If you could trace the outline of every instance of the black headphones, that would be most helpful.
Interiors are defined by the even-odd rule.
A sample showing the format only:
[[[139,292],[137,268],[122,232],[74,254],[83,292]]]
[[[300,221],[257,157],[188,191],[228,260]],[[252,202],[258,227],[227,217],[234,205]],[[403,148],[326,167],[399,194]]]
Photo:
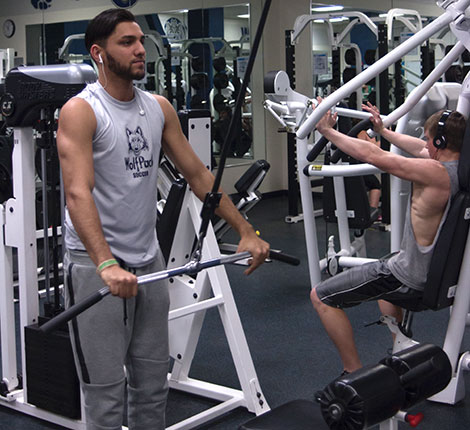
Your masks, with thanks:
[[[434,146],[438,149],[445,149],[447,142],[446,143],[445,130],[445,124],[447,120],[453,111],[449,110],[445,110],[439,119],[436,134],[433,141]]]

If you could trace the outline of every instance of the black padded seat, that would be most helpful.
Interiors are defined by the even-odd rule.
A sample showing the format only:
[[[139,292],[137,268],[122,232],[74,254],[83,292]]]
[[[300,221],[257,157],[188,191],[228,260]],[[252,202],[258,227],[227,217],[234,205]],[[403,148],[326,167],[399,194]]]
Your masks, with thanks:
[[[270,164],[264,160],[256,160],[250,167],[239,179],[234,186],[239,193],[244,195],[248,193],[251,189],[256,190],[261,183],[264,176],[270,168]],[[261,173],[264,173],[261,177]]]
[[[330,430],[322,416],[319,404],[309,400],[298,399],[287,403],[277,407],[259,416],[240,426],[238,430]]]

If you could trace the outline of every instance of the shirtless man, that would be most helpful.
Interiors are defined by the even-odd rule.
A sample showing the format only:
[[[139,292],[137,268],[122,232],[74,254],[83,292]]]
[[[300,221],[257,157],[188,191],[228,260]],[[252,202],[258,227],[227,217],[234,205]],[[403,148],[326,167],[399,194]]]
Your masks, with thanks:
[[[349,137],[335,130],[336,116],[329,112],[317,123],[317,130],[342,151],[363,162],[371,164],[388,173],[412,182],[412,191],[406,216],[403,238],[399,252],[387,260],[383,260],[355,267],[322,282],[311,290],[311,300],[326,330],[339,352],[346,374],[362,367],[354,341],[352,327],[343,309],[367,301],[383,299],[379,303],[382,312],[401,320],[401,310],[399,306],[406,303],[407,309],[422,310],[421,300],[435,243],[446,216],[451,198],[458,189],[457,167],[465,129],[465,120],[459,112],[439,111],[426,120],[424,128],[424,140],[394,132],[384,127],[377,108],[369,103],[362,108],[370,113],[374,130],[396,146],[417,158],[408,158],[382,150],[376,145],[364,140]]]

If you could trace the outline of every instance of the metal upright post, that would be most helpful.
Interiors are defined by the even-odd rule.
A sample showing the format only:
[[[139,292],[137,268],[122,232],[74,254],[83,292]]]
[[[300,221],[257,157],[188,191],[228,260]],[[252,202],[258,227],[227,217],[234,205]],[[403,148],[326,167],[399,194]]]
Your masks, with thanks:
[[[16,345],[15,322],[13,275],[13,263],[12,248],[6,245],[5,234],[5,208],[2,204],[0,207],[1,212],[0,239],[0,326],[2,374],[1,388],[0,395],[6,396],[8,392],[14,389],[18,386],[16,353],[17,349]]]
[[[389,90],[388,67],[379,76],[379,108],[382,115],[388,115],[390,111],[389,100]],[[382,194],[381,200],[382,217],[384,223],[389,224],[391,219],[390,212],[390,179],[389,174],[381,174]],[[388,53],[387,26],[384,24],[378,24],[378,58],[382,58]],[[381,148],[386,151],[390,149],[390,143],[381,136]]]
[[[401,59],[397,61],[396,60],[395,65],[394,75],[395,87],[394,91],[395,101],[395,106],[399,106],[404,103],[405,97],[402,73],[402,61]]]
[[[295,136],[291,133],[287,134],[288,176],[288,216],[285,217],[286,222],[296,222],[299,218],[299,194],[300,190],[297,175],[297,165],[296,142]],[[286,30],[285,35],[286,65],[286,72],[289,77],[291,88],[295,90],[295,46],[291,42],[291,34],[292,30]]]
[[[341,86],[341,48],[337,48],[332,50],[332,86],[335,90]]]
[[[21,351],[25,351],[24,327],[37,323],[39,312],[38,294],[37,261],[35,205],[35,182],[34,149],[33,135],[30,127],[19,127],[14,129],[13,172],[14,198],[8,200],[6,211],[6,245],[16,247],[18,251],[18,269],[20,312],[20,327]],[[27,400],[26,385],[26,366],[25,355],[22,353],[22,363],[24,387]]]
[[[421,62],[421,80],[424,81],[431,71],[431,54],[429,42],[428,40],[423,46],[422,44],[420,52]],[[434,65],[433,63],[432,68]]]

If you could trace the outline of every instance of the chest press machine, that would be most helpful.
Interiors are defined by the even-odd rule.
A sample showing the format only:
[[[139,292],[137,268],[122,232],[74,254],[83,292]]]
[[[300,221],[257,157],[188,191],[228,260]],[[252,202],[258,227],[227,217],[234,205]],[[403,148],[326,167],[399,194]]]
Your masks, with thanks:
[[[352,429],[364,429],[380,423],[380,430],[393,430],[398,428],[398,421],[407,421],[414,425],[420,417],[412,417],[402,411],[426,398],[443,403],[455,404],[465,396],[463,372],[470,369],[470,352],[459,353],[470,307],[470,237],[469,233],[470,211],[469,183],[470,179],[470,128],[468,125],[458,168],[459,191],[452,201],[450,210],[434,252],[423,302],[430,309],[437,310],[453,305],[443,349],[432,345],[416,344],[396,329],[398,339],[391,357],[383,360],[377,366],[369,366],[334,381],[316,395],[320,408],[309,401],[291,401],[241,426],[240,430],[272,430],[283,428],[302,430],[311,428]],[[309,177],[316,174],[338,176],[374,173],[374,169],[367,165],[341,166],[322,166],[309,164],[322,150],[326,142],[316,145],[308,155],[307,142],[319,119],[346,96],[394,63],[396,59],[420,45],[435,33],[448,26],[460,40],[430,74],[410,95],[407,101],[384,119],[384,125],[388,127],[403,117],[396,130],[404,131],[406,120],[414,119],[412,110],[428,91],[447,94],[444,100],[468,118],[470,113],[469,76],[461,87],[457,104],[454,96],[456,88],[454,84],[434,84],[463,51],[470,46],[469,23],[464,13],[470,8],[470,0],[444,0],[437,2],[445,11],[440,17],[332,94],[313,113],[311,107],[314,102],[290,89],[288,79],[282,71],[271,76],[271,95],[276,93],[277,99],[271,96],[266,103],[267,108],[283,126],[287,125],[297,138],[298,171],[303,206],[310,275],[312,287],[320,281],[321,265],[316,247],[317,240],[313,211],[312,194],[309,185]],[[392,251],[398,250],[401,238],[406,197],[399,197],[402,189],[401,181],[395,178],[392,188],[393,203],[392,212]],[[346,266],[350,263],[347,258],[338,255],[337,262]],[[347,115],[361,117],[359,112],[348,112]],[[391,369],[395,374],[390,380],[386,375]],[[387,407],[392,403],[398,405],[395,411]],[[359,258],[354,264],[362,264]],[[341,109],[335,108],[341,116]]]
[[[183,189],[174,229],[175,239],[165,251],[169,265],[165,271],[139,278],[139,284],[170,278],[171,287],[170,334],[170,352],[175,361],[169,379],[170,387],[213,399],[222,403],[169,427],[173,430],[192,428],[240,406],[244,406],[257,414],[270,410],[259,384],[225,269],[221,265],[250,257],[248,252],[221,258],[214,231],[210,225],[202,250],[203,262],[188,262],[192,244],[190,239],[196,235],[200,222],[201,203],[189,189]],[[34,154],[35,140],[32,127],[41,118],[45,111],[52,112],[63,105],[68,99],[82,90],[86,84],[97,79],[92,67],[85,65],[61,65],[57,66],[23,67],[11,72],[7,79],[6,93],[2,100],[2,112],[9,126],[14,127],[15,145],[13,153],[13,173],[14,195],[2,208],[2,221],[0,255],[0,307],[2,350],[2,390],[0,394],[0,404],[19,411],[71,429],[85,429],[85,424],[80,418],[80,406],[55,407],[56,396],[50,396],[49,389],[60,391],[60,386],[48,385],[43,387],[46,391],[43,396],[36,384],[33,391],[25,370],[22,377],[18,376],[14,301],[12,248],[18,249],[19,295],[22,369],[28,369],[27,357],[28,342],[24,327],[37,326],[39,313],[38,280],[36,265],[30,263],[37,260],[35,217],[35,181]],[[190,378],[189,373],[198,342],[206,310],[216,307],[219,311],[240,384],[240,390]],[[71,313],[67,310],[41,326],[39,332],[46,336],[73,316],[105,297],[110,291],[105,287]],[[199,118],[193,128],[205,142],[210,142],[210,130],[206,126],[211,118]],[[199,154],[203,160],[210,159],[210,154]],[[73,396],[72,402],[80,402],[79,397]],[[205,268],[212,269],[195,276]],[[60,361],[57,365],[67,369]]]

